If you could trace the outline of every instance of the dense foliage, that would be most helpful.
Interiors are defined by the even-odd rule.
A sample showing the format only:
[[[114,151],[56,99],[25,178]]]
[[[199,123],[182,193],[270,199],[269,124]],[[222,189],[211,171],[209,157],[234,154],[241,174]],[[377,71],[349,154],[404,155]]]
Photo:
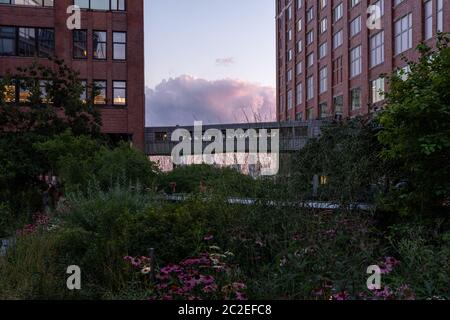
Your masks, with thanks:
[[[450,200],[450,51],[448,35],[440,35],[436,50],[423,45],[418,48],[420,55],[419,61],[407,61],[410,70],[404,70],[390,77],[390,88],[387,94],[388,108],[380,115],[380,123],[383,129],[378,137],[384,146],[383,154],[386,159],[395,163],[398,169],[396,176],[397,183],[402,182],[403,188],[394,191],[390,199],[385,202],[403,213],[425,213]]]

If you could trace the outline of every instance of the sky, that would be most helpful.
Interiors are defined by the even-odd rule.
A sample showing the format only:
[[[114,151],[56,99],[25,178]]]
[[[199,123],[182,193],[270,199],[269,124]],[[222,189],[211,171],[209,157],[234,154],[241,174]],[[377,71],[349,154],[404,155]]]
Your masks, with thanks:
[[[209,123],[222,123],[272,120],[275,116],[276,49],[275,30],[275,2],[271,0],[145,0],[145,20],[146,90],[147,104],[146,119],[147,125],[155,126],[164,125],[192,125],[194,121],[199,120]]]

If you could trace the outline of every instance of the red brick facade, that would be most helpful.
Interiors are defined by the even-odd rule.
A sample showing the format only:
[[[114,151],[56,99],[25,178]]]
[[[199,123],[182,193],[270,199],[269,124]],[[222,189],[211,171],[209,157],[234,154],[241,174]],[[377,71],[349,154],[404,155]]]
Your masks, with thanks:
[[[73,32],[66,27],[66,20],[71,15],[67,13],[67,8],[73,4],[73,0],[56,0],[53,7],[41,7],[0,4],[0,26],[33,27],[51,28],[55,30],[55,54],[60,58],[64,59],[69,66],[80,72],[80,78],[90,83],[95,80],[107,80],[107,95],[106,105],[102,107],[103,133],[129,135],[133,137],[133,144],[140,149],[144,149],[145,104],[144,71],[144,31],[143,0],[137,0],[127,1],[126,11],[111,11],[81,10],[82,23],[81,28],[87,30],[87,59],[73,59]],[[107,60],[95,60],[92,55],[93,47],[92,36],[93,30],[107,31]],[[127,58],[123,61],[113,60],[113,32],[126,32],[127,42],[126,46]],[[33,61],[33,57],[26,57],[12,56],[8,57],[0,56],[0,76],[8,70],[12,70],[16,67],[29,64]],[[126,81],[127,93],[127,105],[119,107],[112,104],[113,88],[113,81]]]
[[[380,75],[405,66],[402,55],[413,59],[417,53],[413,50],[426,36],[426,28],[435,37],[438,27],[450,32],[450,1],[444,0],[424,0],[276,0],[277,44],[277,116],[279,121],[294,120],[308,120],[320,118],[341,116],[348,117],[369,113],[379,102],[374,103],[373,92],[378,92],[372,81],[379,79]],[[368,7],[376,3],[382,10],[381,29],[369,29],[366,24],[369,16]],[[333,37],[342,29],[342,44],[333,48]],[[352,107],[351,92],[354,88],[354,98],[360,92],[359,107]],[[319,59],[320,46],[326,42],[327,49],[326,55]],[[384,39],[384,44],[379,51],[374,50],[378,38]],[[308,91],[307,84],[308,78],[312,79],[311,96],[307,97]],[[351,36],[351,31],[360,16],[360,28],[353,28],[357,31]],[[311,53],[314,60],[311,66],[307,67],[307,57]],[[321,23],[326,17],[326,31],[321,32]],[[321,72],[325,67],[328,72],[322,71],[323,87],[327,88],[321,91]],[[302,65],[301,72],[296,72],[297,63]],[[411,18],[405,18],[403,26],[400,20],[411,13]],[[351,77],[351,69],[359,71]],[[380,32],[384,32],[383,36],[374,37]],[[310,19],[306,16],[312,7]],[[435,43],[431,37],[426,43]],[[426,20],[426,4],[429,14]],[[297,47],[300,40],[302,51]],[[356,59],[351,57],[360,57],[361,63]],[[376,59],[377,54],[385,57]],[[383,82],[386,90],[389,84]],[[351,68],[351,60],[356,61]],[[333,19],[340,16],[339,11],[343,16],[338,19]],[[371,59],[375,59],[376,63],[371,63]],[[336,8],[342,3],[341,9]]]

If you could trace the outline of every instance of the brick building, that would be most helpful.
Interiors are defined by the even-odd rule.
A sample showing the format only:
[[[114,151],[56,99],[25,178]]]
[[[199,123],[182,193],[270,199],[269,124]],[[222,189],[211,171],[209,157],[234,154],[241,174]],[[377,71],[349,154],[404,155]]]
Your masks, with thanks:
[[[401,68],[406,68],[402,56],[412,59],[417,55],[414,49],[422,40],[433,45],[434,37],[438,31],[450,31],[450,1],[446,0],[276,0],[277,46],[277,116],[280,121],[295,120],[308,120],[333,117],[350,117],[368,113],[377,108],[384,101],[380,92],[388,89],[384,79],[379,77],[383,74]]]
[[[101,92],[94,100],[102,112],[103,132],[119,138],[131,139],[136,147],[144,149],[145,104],[144,73],[144,33],[143,0],[14,0],[0,0],[0,77],[9,69],[13,71],[16,67],[30,64],[37,55],[46,64],[45,56],[54,55],[65,60],[69,66],[80,72],[80,80],[90,84],[95,83]],[[74,4],[81,6],[81,29],[70,30],[65,23],[72,13],[67,13],[68,7]],[[12,103],[26,100],[27,94],[18,84],[9,99]]]

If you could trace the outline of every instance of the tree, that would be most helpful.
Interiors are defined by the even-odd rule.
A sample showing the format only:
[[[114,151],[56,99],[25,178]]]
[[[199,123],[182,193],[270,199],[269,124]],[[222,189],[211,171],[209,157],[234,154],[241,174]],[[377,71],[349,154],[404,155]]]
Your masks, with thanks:
[[[379,135],[379,140],[383,145],[382,154],[386,160],[393,162],[399,168],[396,177],[396,187],[391,188],[390,197],[385,201],[392,205],[393,209],[400,210],[404,213],[419,212],[424,213],[436,205],[440,205],[450,197],[450,53],[448,34],[439,34],[435,50],[423,44],[416,48],[421,55],[417,62],[405,59],[409,67],[407,72],[403,70],[390,76],[390,90],[386,94],[387,106],[378,118],[382,129]]]
[[[67,66],[63,60],[52,58],[45,64],[36,62],[8,73],[0,82],[0,202],[8,203],[16,215],[39,209],[41,202],[39,195],[40,183],[37,176],[51,169],[48,159],[33,148],[37,143],[45,141],[69,129],[76,135],[85,135],[100,138],[101,121],[100,114],[90,99],[84,101],[80,99],[85,89],[79,78],[79,74]],[[86,91],[92,89],[92,96],[95,96],[96,89],[87,87]],[[18,101],[14,98],[21,96]]]

